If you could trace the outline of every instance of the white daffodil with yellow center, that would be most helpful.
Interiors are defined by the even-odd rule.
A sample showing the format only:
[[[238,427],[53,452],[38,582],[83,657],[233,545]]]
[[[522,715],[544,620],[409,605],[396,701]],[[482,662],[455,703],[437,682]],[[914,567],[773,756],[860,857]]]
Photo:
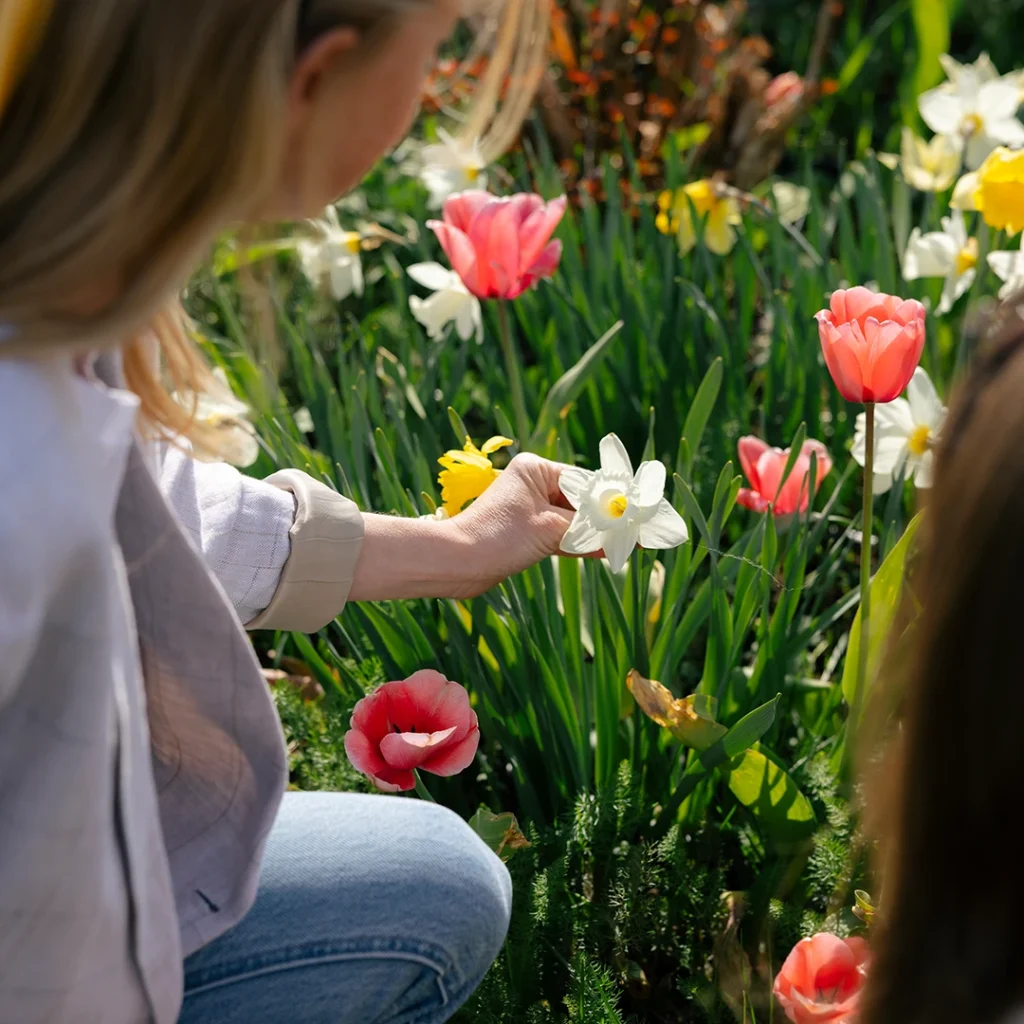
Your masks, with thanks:
[[[977,240],[968,237],[962,211],[956,210],[951,216],[942,218],[942,231],[922,234],[919,228],[914,229],[909,239],[903,262],[903,274],[908,281],[921,278],[944,277],[945,282],[941,299],[937,312],[941,315],[949,312],[957,300],[968,291],[976,277],[979,252]]]
[[[889,167],[899,166],[905,181],[912,187],[920,191],[931,192],[943,192],[952,185],[960,172],[963,160],[963,142],[958,136],[936,135],[928,142],[917,136],[908,126],[902,130],[900,155],[884,161]]]
[[[408,274],[415,282],[434,292],[427,300],[414,295],[409,298],[410,309],[415,319],[425,327],[430,338],[436,340],[443,338],[446,326],[453,320],[458,334],[465,342],[475,335],[477,342],[481,343],[483,339],[483,328],[481,304],[478,298],[470,293],[458,273],[435,262],[427,262],[412,265],[408,269]]]
[[[330,205],[325,211],[323,219],[312,221],[313,236],[298,241],[296,249],[303,272],[315,287],[326,288],[336,301],[341,301],[351,295],[362,296],[364,287],[361,258],[362,238],[360,232],[344,231],[341,227],[336,209]]]
[[[989,266],[993,271],[1004,283],[999,293],[999,299],[1006,299],[1020,291],[1024,291],[1024,234],[1021,234],[1021,247],[1017,250],[991,252],[987,258]]]
[[[477,142],[454,138],[442,129],[438,129],[439,143],[424,146],[419,154],[421,163],[420,179],[430,193],[428,203],[431,208],[440,208],[449,196],[455,193],[474,189],[487,190],[486,160]]]
[[[988,54],[984,51],[973,64],[963,65],[947,54],[940,55],[939,60],[949,81],[939,88],[948,91],[955,91],[960,77],[965,72],[973,72],[980,84],[999,80],[1013,85],[1020,91],[1022,104],[1024,104],[1024,71],[1017,71],[1001,76]]]
[[[613,573],[622,571],[637,544],[649,550],[665,550],[684,544],[688,537],[686,523],[665,497],[666,469],[660,462],[643,462],[635,474],[629,456],[619,438],[610,433],[600,443],[601,469],[595,472],[573,467],[562,470],[559,489],[577,513],[560,547],[565,554],[582,555],[603,551]]]
[[[1019,83],[1004,79],[986,80],[971,66],[960,66],[953,81],[921,94],[918,101],[920,113],[926,124],[937,134],[958,137],[964,141],[966,164],[971,171],[979,168],[989,154],[1000,145],[1017,146],[1024,144],[1024,125],[1015,117],[1022,100]]]
[[[905,480],[913,479],[918,488],[929,488],[932,484],[934,461],[934,449],[946,415],[946,411],[926,371],[919,366],[908,385],[906,399],[899,398],[890,403],[876,405],[876,421],[874,467],[874,488],[876,493],[886,493],[903,470]],[[864,466],[866,451],[866,417],[861,413],[857,419],[852,456],[859,465]]]
[[[224,370],[218,366],[212,372],[211,388],[206,392],[182,395],[175,392],[174,398],[194,416],[195,421],[209,430],[216,432],[218,439],[216,459],[207,458],[197,451],[196,456],[202,461],[224,461],[239,467],[248,467],[258,459],[260,449],[255,430],[249,419],[250,408],[234,396]]]

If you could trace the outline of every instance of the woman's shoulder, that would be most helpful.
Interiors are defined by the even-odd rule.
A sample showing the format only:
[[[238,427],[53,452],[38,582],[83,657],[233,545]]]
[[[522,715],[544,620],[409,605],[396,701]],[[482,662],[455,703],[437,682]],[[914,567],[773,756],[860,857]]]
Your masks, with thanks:
[[[18,552],[43,534],[59,547],[59,534],[71,537],[110,523],[123,474],[125,457],[134,435],[137,400],[124,392],[114,392],[77,375],[69,358],[40,361],[0,358],[0,520],[0,564],[20,561]]]

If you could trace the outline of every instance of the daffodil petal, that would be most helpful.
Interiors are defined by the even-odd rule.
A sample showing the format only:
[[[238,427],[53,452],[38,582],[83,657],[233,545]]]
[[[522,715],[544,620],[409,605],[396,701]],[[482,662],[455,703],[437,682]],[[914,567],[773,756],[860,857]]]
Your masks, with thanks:
[[[614,433],[606,435],[601,441],[599,447],[602,472],[617,477],[633,478],[632,464],[629,455],[620,439]]]
[[[666,484],[667,473],[664,465],[659,461],[643,462],[637,472],[634,482],[637,504],[642,510],[655,505],[663,498]]]
[[[646,550],[665,550],[677,547],[687,541],[688,533],[685,521],[667,500],[663,498],[658,504],[655,513],[651,518],[640,524],[639,533],[639,542]]]
[[[559,487],[563,495],[574,509],[579,509],[590,487],[594,477],[595,473],[576,467],[568,467],[562,470],[559,479]]]
[[[588,517],[578,514],[574,519],[562,540],[560,546],[561,551],[570,555],[582,555],[591,554],[601,550],[602,544],[601,536],[593,527]]]
[[[501,449],[512,446],[515,442],[511,439],[501,436],[494,436],[487,440],[481,448],[481,451],[486,457]]]
[[[631,523],[626,524],[603,532],[601,536],[601,546],[613,572],[617,573],[622,571],[629,559],[639,540],[639,526]]]

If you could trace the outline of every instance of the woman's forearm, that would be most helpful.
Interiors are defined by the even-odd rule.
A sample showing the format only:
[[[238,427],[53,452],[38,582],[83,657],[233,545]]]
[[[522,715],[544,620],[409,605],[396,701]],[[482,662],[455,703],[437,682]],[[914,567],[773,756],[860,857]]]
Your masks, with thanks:
[[[371,514],[364,514],[365,534],[350,593],[350,600],[365,601],[457,597],[466,589],[474,574],[475,548],[451,522]]]

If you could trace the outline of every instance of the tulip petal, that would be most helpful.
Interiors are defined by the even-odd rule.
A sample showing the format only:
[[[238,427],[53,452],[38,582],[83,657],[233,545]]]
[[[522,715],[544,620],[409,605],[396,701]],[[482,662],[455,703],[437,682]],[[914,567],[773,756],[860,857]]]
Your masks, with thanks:
[[[748,435],[740,438],[738,445],[738,452],[740,464],[744,474],[755,490],[760,490],[760,480],[757,473],[757,463],[763,453],[769,449],[767,443],[758,437]]]
[[[532,283],[537,280],[549,277],[558,269],[562,256],[563,248],[560,240],[554,240],[545,247],[532,265],[527,268],[527,275]]]
[[[737,498],[737,503],[753,511],[760,513],[767,511],[771,503],[758,492],[747,488],[742,488],[738,491]]]
[[[663,499],[666,485],[667,473],[665,466],[659,461],[643,462],[638,469],[633,483],[636,493],[637,505],[643,510],[657,505]]]
[[[521,251],[521,263],[519,268],[521,273],[536,273],[534,268],[548,244],[552,234],[564,216],[567,204],[566,196],[562,196],[533,211],[523,222],[519,230],[519,239]]]
[[[362,733],[372,742],[376,744],[390,731],[391,727],[388,715],[388,704],[387,697],[382,694],[380,689],[357,701],[353,711],[351,722],[351,731]]]
[[[381,753],[389,767],[401,770],[411,770],[417,768],[448,745],[457,729],[453,726],[443,730],[431,733],[415,732],[391,733],[383,738],[380,745]]]
[[[489,297],[485,290],[481,290],[481,279],[476,252],[469,238],[461,231],[439,221],[428,221],[426,225],[434,231],[453,268],[469,291],[481,299]]]
[[[463,771],[473,763],[480,741],[479,727],[474,727],[462,740],[446,747],[424,762],[421,766],[423,770],[442,777],[447,777],[455,775]]]
[[[454,740],[461,740],[476,720],[471,707],[468,692],[459,684],[448,680],[441,674],[432,670],[421,670],[404,681],[391,684],[389,695],[389,711],[392,724],[402,732],[436,732],[454,726],[456,730]]]
[[[601,439],[599,447],[601,467],[602,471],[610,476],[632,480],[634,475],[631,461],[622,441],[612,432]]]
[[[361,773],[371,776],[378,775],[389,767],[380,752],[377,743],[371,741],[366,734],[356,729],[352,729],[344,735],[344,744],[347,757],[354,768]]]
[[[669,550],[686,542],[688,538],[688,531],[684,520],[667,499],[662,498],[658,504],[652,517],[640,523],[638,541],[645,550]]]
[[[493,199],[478,211],[468,230],[468,237],[476,252],[481,285],[491,297],[514,298],[520,285],[520,245],[517,227],[518,214],[514,201]]]
[[[596,553],[602,549],[602,538],[590,521],[589,517],[577,514],[563,538],[560,545],[560,550],[567,555],[583,555]]]
[[[464,233],[468,233],[469,227],[475,217],[480,210],[495,199],[490,193],[482,190],[468,190],[448,197],[443,206],[443,220],[452,227]]]

